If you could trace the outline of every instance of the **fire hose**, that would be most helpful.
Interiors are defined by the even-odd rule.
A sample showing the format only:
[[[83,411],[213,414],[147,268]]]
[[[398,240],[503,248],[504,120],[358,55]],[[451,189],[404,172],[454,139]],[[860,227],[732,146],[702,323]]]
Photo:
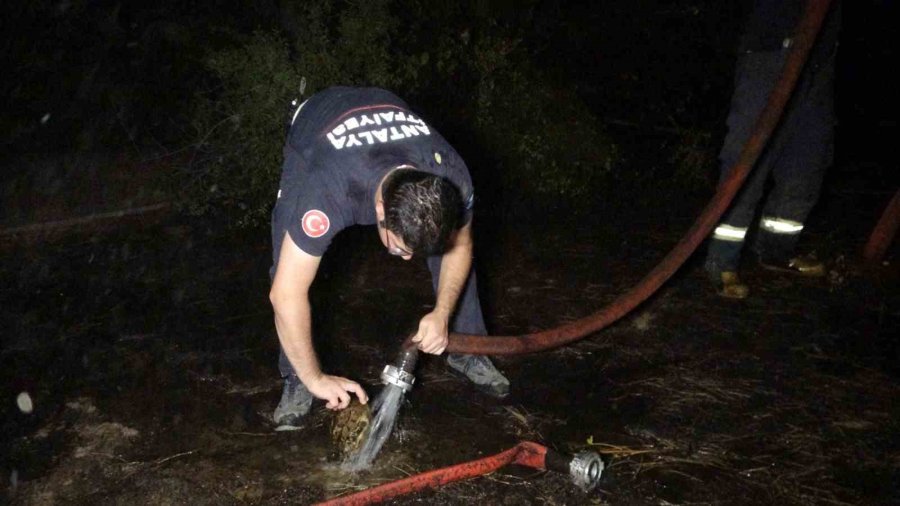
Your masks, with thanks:
[[[881,217],[872,232],[868,241],[863,250],[863,259],[870,264],[876,264],[880,263],[892,242],[900,226],[900,190],[898,190],[886,207]]]
[[[491,473],[508,464],[517,464],[539,470],[551,470],[570,474],[577,485],[584,490],[591,490],[596,484],[604,467],[603,461],[593,452],[583,452],[573,457],[568,458],[554,451],[536,443],[526,441],[500,453],[461,464],[430,471],[378,486],[353,494],[332,499],[321,504],[321,506],[354,505],[372,504],[405,494],[439,487],[453,482],[460,481]]]

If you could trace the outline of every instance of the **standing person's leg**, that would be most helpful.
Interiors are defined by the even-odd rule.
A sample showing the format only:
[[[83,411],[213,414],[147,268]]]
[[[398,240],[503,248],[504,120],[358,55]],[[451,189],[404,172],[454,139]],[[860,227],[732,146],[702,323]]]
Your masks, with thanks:
[[[742,284],[736,274],[747,233],[755,215],[756,209],[762,197],[770,170],[774,150],[768,147],[762,154],[753,170],[715,230],[710,240],[705,263],[705,269],[721,295],[734,298],[745,298],[750,291]],[[735,88],[727,121],[728,130],[719,156],[721,171],[720,181],[724,181],[730,174],[731,169],[738,160],[746,142],[752,133],[759,115],[765,106],[783,65],[784,53],[775,52],[748,53],[741,56],[736,67]]]
[[[818,199],[825,172],[832,160],[834,132],[834,74],[833,59],[805,73],[792,101],[793,107],[782,128],[787,134],[779,157],[773,169],[775,185],[765,205],[761,219],[761,228],[754,247],[763,266],[789,270],[803,274],[817,276],[824,274],[824,265],[819,261],[807,256],[794,257],[796,245],[808,216]]]
[[[509,392],[509,381],[492,363],[486,356],[457,354],[447,354],[448,367],[464,375],[475,384],[477,388],[496,397],[505,397]],[[477,290],[477,284],[474,266],[470,271],[464,290],[459,299],[456,310],[451,318],[450,329],[454,332],[476,335],[483,335],[487,334]],[[432,276],[434,290],[437,291],[440,275],[442,256],[432,256],[427,258],[427,264]]]

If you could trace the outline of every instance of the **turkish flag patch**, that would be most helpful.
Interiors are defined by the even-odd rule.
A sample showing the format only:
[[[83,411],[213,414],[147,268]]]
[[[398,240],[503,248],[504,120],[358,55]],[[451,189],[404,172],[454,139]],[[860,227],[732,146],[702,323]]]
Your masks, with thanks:
[[[301,222],[304,233],[310,237],[315,238],[323,236],[329,230],[330,224],[329,219],[325,213],[319,210],[314,209],[306,212],[303,216]]]

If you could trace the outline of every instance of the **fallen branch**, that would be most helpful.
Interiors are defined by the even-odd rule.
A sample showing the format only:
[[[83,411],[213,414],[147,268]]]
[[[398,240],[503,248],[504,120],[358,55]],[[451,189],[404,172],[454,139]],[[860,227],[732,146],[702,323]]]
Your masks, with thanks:
[[[163,458],[157,460],[151,463],[149,467],[157,467],[166,462],[180,457],[189,455],[193,454],[198,450],[192,450],[183,452]]]
[[[164,202],[156,204],[95,214],[73,218],[36,223],[0,230],[0,236],[6,236],[24,233],[29,233],[63,229],[103,220],[122,218],[122,217],[139,215],[162,210],[170,207],[170,203]]]

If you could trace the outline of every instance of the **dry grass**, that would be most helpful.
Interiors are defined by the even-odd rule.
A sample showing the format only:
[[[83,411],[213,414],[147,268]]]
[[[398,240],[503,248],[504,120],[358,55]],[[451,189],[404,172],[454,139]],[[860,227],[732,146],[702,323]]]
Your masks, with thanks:
[[[639,397],[653,401],[645,425],[654,429],[639,429],[629,432],[641,444],[629,445],[589,441],[594,448],[611,459],[610,472],[638,477],[646,472],[680,477],[701,487],[711,482],[726,480],[729,487],[747,490],[778,503],[817,504],[853,504],[857,493],[840,480],[835,464],[852,457],[860,469],[879,469],[885,474],[897,473],[897,451],[887,461],[877,459],[877,450],[865,447],[890,435],[892,399],[900,398],[897,386],[877,370],[861,369],[850,375],[839,377],[818,372],[813,368],[802,371],[764,371],[785,376],[776,390],[765,379],[727,373],[737,368],[737,362],[758,359],[748,356],[730,355],[726,357],[710,357],[667,366],[653,375],[621,384],[621,393],[614,400]]]

